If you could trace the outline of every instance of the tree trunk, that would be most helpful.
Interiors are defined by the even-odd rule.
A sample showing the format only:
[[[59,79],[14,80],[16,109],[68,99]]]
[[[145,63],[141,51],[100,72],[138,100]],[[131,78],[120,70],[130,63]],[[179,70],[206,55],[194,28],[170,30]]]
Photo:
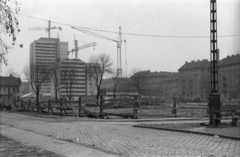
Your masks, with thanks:
[[[99,101],[100,93],[100,89],[101,88],[97,87],[97,101],[96,105],[99,106]]]
[[[55,89],[55,102],[57,105],[57,98],[58,100],[57,91],[59,90]]]

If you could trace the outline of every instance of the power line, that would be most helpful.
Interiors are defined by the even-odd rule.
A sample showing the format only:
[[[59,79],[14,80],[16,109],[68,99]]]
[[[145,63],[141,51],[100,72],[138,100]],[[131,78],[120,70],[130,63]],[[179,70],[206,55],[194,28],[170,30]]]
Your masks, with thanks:
[[[122,33],[122,34],[134,36],[152,37],[159,38],[210,38],[210,36],[177,36],[161,35],[152,35],[146,34],[130,33]],[[99,29],[94,29],[97,28],[107,28],[107,27],[82,27],[69,24],[57,22],[56,21],[52,21],[50,22],[55,23],[61,25],[73,27],[84,29],[86,29],[96,31],[110,33],[118,34],[118,32],[112,31],[103,30]],[[44,19],[38,18],[31,16],[26,15],[18,13],[19,15],[35,19],[45,21],[46,21],[46,22],[50,20],[46,20]],[[239,37],[240,35],[219,35],[217,36],[222,38],[226,37]],[[108,27],[108,29],[109,28],[111,27]]]

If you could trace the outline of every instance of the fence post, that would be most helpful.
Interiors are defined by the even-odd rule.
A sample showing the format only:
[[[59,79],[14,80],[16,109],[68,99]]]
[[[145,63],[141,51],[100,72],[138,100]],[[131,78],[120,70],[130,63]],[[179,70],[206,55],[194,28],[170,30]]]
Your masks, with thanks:
[[[23,111],[23,100],[21,98],[21,111]]]
[[[48,116],[50,113],[50,106],[51,100],[49,98],[48,103]]]
[[[36,101],[36,102],[37,114],[39,111],[39,101]]]
[[[140,99],[136,98],[136,100],[134,106],[133,113],[133,117],[137,119],[138,117],[138,108],[140,108]]]
[[[16,98],[14,98],[13,107],[14,108],[16,108]]]
[[[28,112],[30,112],[30,100],[29,98],[28,105]]]
[[[104,118],[103,115],[103,108],[102,107],[104,102],[103,97],[104,96],[100,96],[100,118]]]
[[[172,114],[176,116],[175,117],[178,117],[176,115],[177,113],[176,106],[176,102],[174,101],[173,105]]]
[[[62,105],[63,107],[62,103],[62,99],[60,99],[60,116],[62,116]]]
[[[78,113],[78,117],[81,117],[81,109],[82,111],[81,106],[81,97],[79,97],[79,104]]]

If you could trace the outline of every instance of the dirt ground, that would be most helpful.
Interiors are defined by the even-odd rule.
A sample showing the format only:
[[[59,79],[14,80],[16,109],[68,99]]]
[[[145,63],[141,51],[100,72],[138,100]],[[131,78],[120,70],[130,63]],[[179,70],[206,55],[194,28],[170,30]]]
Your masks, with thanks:
[[[34,146],[28,146],[21,143],[8,138],[1,135],[0,136],[0,156],[5,157],[18,157],[22,156],[27,157],[65,157],[63,156],[58,154],[45,150],[42,149]]]

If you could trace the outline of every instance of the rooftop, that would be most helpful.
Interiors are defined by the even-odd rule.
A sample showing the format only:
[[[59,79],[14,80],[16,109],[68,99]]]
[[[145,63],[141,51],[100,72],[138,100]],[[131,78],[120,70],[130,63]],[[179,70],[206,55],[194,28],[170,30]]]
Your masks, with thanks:
[[[21,79],[19,78],[14,77],[11,75],[9,76],[0,76],[0,86],[20,86],[21,84]]]

